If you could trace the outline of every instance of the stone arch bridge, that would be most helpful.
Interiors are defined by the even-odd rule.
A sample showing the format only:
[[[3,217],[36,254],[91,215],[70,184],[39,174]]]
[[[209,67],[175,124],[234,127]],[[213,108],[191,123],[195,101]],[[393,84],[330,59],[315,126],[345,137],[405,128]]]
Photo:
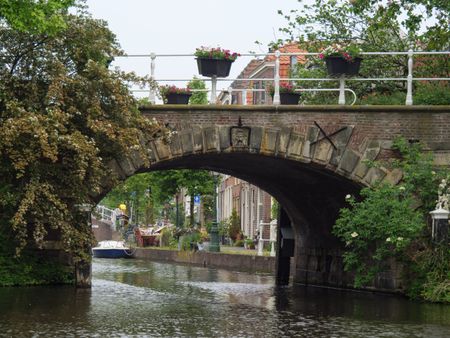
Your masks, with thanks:
[[[400,136],[412,141],[422,141],[433,154],[436,164],[450,166],[450,106],[359,106],[205,106],[155,105],[140,109],[147,118],[154,118],[176,132],[168,145],[159,140],[145,142],[152,162],[147,168],[136,153],[111,163],[111,167],[121,179],[143,171],[181,168],[206,169],[233,175],[259,186],[277,199],[282,207],[280,222],[278,251],[277,274],[281,283],[287,282],[290,274],[295,282],[343,287],[352,285],[351,276],[343,271],[341,243],[330,233],[339,210],[344,204],[346,195],[358,192],[361,187],[370,185],[379,180],[396,184],[402,179],[401,171],[384,168],[370,168],[366,165],[365,160],[388,159],[397,156],[391,149],[393,139]],[[378,280],[375,287],[382,289],[396,289],[400,287],[399,282],[394,273]]]

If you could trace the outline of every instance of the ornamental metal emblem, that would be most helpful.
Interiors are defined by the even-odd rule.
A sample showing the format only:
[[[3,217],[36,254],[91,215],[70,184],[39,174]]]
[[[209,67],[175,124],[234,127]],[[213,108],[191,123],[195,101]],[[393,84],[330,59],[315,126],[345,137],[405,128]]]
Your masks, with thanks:
[[[315,121],[313,121],[316,126],[323,135],[323,137],[319,138],[315,141],[313,142],[311,142],[311,146],[323,140],[327,140],[333,147],[336,151],[337,149],[337,148],[335,144],[333,142],[331,138],[333,136],[347,129],[347,126],[345,126],[329,134],[327,134],[319,124]]]
[[[239,117],[238,124],[237,126],[234,126],[230,128],[230,142],[232,147],[237,148],[245,148],[249,147],[249,144],[251,128],[249,127],[244,127],[242,124],[241,117]]]

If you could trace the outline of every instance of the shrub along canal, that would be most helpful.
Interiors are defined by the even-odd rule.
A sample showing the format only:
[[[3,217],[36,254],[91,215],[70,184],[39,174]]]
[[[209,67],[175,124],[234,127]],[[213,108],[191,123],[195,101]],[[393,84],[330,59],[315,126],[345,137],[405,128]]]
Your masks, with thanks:
[[[119,260],[93,259],[93,285],[91,290],[76,289],[65,286],[0,288],[0,337],[36,336],[55,337],[62,336],[91,337],[142,336],[155,337],[281,337],[450,337],[450,306],[416,302],[395,296],[298,286],[278,288],[274,286],[274,279],[271,275],[245,273],[218,269],[135,260]]]

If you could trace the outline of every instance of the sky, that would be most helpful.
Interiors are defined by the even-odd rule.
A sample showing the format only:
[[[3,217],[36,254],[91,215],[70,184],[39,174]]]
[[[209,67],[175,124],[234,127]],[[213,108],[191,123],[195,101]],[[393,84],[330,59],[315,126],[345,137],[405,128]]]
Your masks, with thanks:
[[[193,54],[196,48],[202,46],[221,47],[239,53],[266,53],[268,42],[285,37],[278,29],[286,26],[286,20],[278,14],[278,10],[287,11],[298,8],[299,4],[296,0],[160,0],[87,0],[88,10],[94,18],[106,20],[111,30],[115,33],[122,48],[127,54],[149,54],[153,52],[157,54]],[[157,79],[191,79],[198,71],[194,57],[174,58],[157,58],[155,72]],[[134,71],[141,75],[150,74],[150,60],[146,58],[131,58],[127,60],[117,58],[114,64],[123,70]],[[229,78],[235,78],[252,58],[241,57],[233,64]],[[165,82],[185,87],[187,82]],[[217,87],[226,88],[228,83],[220,82]],[[255,44],[256,39],[262,43],[261,47]]]

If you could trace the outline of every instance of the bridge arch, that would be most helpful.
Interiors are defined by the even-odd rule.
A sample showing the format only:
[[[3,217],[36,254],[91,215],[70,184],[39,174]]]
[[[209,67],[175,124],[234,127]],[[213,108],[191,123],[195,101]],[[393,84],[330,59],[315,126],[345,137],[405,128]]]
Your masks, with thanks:
[[[343,271],[341,243],[331,234],[331,229],[347,194],[357,193],[361,187],[370,185],[379,180],[395,184],[401,180],[401,171],[384,168],[369,168],[365,161],[396,156],[391,149],[392,141],[397,135],[410,139],[419,139],[432,149],[443,164],[450,165],[450,136],[446,129],[450,124],[450,109],[446,107],[336,107],[293,107],[269,106],[265,107],[207,106],[153,106],[142,110],[147,117],[156,119],[174,131],[170,142],[159,139],[153,140],[144,136],[141,141],[151,162],[146,164],[137,151],[130,151],[129,156],[111,161],[109,166],[118,178],[123,179],[140,172],[182,168],[211,170],[232,175],[259,186],[277,199],[282,206],[293,229],[296,243],[292,273],[296,282],[338,286],[351,286],[351,277]],[[389,282],[389,287],[396,288],[395,284]]]

